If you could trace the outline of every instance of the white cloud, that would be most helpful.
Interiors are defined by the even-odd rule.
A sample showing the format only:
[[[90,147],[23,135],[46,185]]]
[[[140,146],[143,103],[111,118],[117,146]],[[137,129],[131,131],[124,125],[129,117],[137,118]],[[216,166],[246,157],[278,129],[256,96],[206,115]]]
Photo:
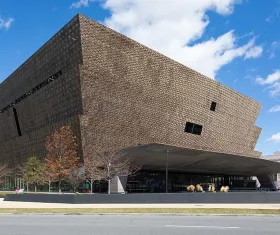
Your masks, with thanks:
[[[276,7],[270,15],[271,16],[268,16],[265,20],[266,22],[271,23],[275,21],[277,17],[278,18],[280,14],[280,7]]]
[[[273,107],[268,111],[271,112],[280,112],[280,105],[277,105]]]
[[[273,83],[278,81],[279,79],[280,81],[280,70],[277,70],[273,73],[268,75],[267,78],[263,78],[259,77],[256,78],[256,82],[261,85],[272,85]]]
[[[273,96],[276,96],[280,94],[280,70],[277,70],[273,72],[275,73],[269,74],[266,78],[258,77],[256,78],[256,82],[261,85],[266,86],[270,90],[270,94]]]
[[[272,136],[265,141],[269,142],[276,142],[276,143],[280,142],[280,132],[276,134],[273,134]]]
[[[257,58],[257,57],[261,56],[262,52],[263,52],[263,48],[259,46],[254,46],[256,47],[253,47],[246,52],[245,55],[245,59],[253,58]]]
[[[8,18],[7,20],[3,19],[0,15],[0,29],[9,29],[10,28],[12,23],[14,20],[13,18]]]
[[[280,47],[280,41],[273,41],[271,44],[269,51],[268,49],[269,54],[270,52],[269,59],[274,59],[272,58],[276,57],[276,53],[275,53]]]
[[[206,13],[211,10],[223,15],[228,15],[233,13],[235,4],[242,3],[239,0],[154,0],[102,0],[103,7],[111,12],[111,16],[104,21],[104,24],[157,51],[210,77],[215,78],[217,71],[222,67],[238,57],[243,57],[244,59],[255,58],[261,55],[263,49],[259,46],[255,46],[255,38],[253,38],[243,45],[239,45],[239,38],[235,34],[233,30],[214,38],[207,39],[196,43],[196,40],[202,38],[205,31],[210,22],[210,20]]]
[[[272,23],[273,21],[273,16],[270,16],[266,18],[265,21],[269,23]]]
[[[75,8],[88,7],[89,3],[95,1],[93,0],[80,0],[77,2],[75,2],[71,4],[70,8]]]
[[[274,52],[271,52],[269,56],[269,59],[272,59],[277,56],[275,54]]]
[[[275,49],[280,47],[280,41],[273,41],[271,44],[272,48],[276,48]]]
[[[276,96],[280,94],[280,82],[275,82],[272,86],[268,87],[272,90],[270,90],[270,94],[273,96]]]

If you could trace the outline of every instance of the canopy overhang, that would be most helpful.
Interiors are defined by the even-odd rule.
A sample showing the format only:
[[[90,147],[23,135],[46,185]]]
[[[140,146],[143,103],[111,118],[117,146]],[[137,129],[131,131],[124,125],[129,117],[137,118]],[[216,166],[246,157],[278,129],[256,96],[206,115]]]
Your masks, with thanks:
[[[203,173],[227,175],[232,175],[253,176],[280,173],[280,163],[258,158],[235,155],[198,150],[183,148],[179,147],[152,143],[154,144],[140,145],[133,147],[125,148],[123,151],[134,158],[136,164],[140,164],[145,170],[165,170],[167,164],[169,171],[176,171],[198,173]]]

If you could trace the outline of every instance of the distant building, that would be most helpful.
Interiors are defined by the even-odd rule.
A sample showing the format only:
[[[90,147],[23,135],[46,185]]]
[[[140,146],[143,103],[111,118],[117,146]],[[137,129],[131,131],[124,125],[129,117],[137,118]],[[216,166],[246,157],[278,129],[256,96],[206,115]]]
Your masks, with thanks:
[[[254,125],[261,108],[261,104],[151,49],[84,16],[77,15],[3,82],[0,85],[0,161],[14,165],[32,156],[44,157],[46,153],[44,145],[46,136],[63,125],[70,125],[77,136],[79,155],[82,159],[94,153],[95,149],[104,150],[121,149],[134,158],[135,163],[143,165],[142,171],[135,176],[122,179],[116,178],[110,191],[147,192],[166,192],[166,184],[169,192],[184,191],[189,184],[215,184],[217,189],[224,185],[234,189],[255,188],[255,181],[252,181],[252,176],[257,176],[263,188],[276,189],[268,176],[280,171],[280,164],[260,159],[261,153],[254,150],[262,128]],[[12,187],[18,179],[7,179],[4,187]],[[166,173],[168,168],[168,182]]]

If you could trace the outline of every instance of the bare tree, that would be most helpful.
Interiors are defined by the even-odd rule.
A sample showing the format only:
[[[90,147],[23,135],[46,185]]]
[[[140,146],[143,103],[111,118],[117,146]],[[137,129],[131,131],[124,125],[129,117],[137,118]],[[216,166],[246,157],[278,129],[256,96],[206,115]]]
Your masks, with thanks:
[[[22,163],[17,163],[15,168],[15,172],[17,176],[21,177],[21,178],[23,181],[23,190],[25,187],[25,183],[26,183],[27,187],[27,193],[28,191],[28,183],[29,182],[25,182],[24,178],[24,172],[25,172],[24,168],[24,164]]]
[[[70,171],[69,172],[67,176],[67,180],[71,185],[73,187],[73,191],[75,194],[76,190],[84,179],[85,177],[84,178],[84,173],[82,169],[82,167],[78,167],[80,168],[73,169]]]
[[[99,182],[102,178],[103,172],[104,172],[102,167],[99,166],[101,165],[98,161],[98,157],[97,159],[96,155],[91,155],[89,156],[84,158],[84,162],[85,176],[88,181],[89,179],[89,182],[91,186],[91,195],[93,192],[93,185],[96,180],[99,180]]]
[[[5,176],[8,176],[12,171],[7,164],[1,164],[0,167],[0,183],[2,183]]]
[[[110,194],[110,191],[111,181],[114,177],[119,176],[127,176],[135,174],[136,172],[140,170],[141,166],[135,164],[133,161],[132,157],[127,156],[126,154],[120,151],[106,151],[108,152],[97,153],[97,161],[101,170],[102,174],[101,173],[101,178],[107,181],[108,181],[108,194]]]
[[[49,168],[47,164],[45,163],[44,162],[43,168],[44,176],[42,180],[44,183],[48,184],[48,191],[50,194],[51,190],[51,184],[54,182],[56,182],[56,178],[54,178],[53,173]]]
[[[15,176],[18,177],[22,179],[22,184],[24,189],[25,183],[25,182],[23,178],[24,172],[24,168],[23,164],[17,163],[15,165]],[[20,187],[21,189],[21,184]]]

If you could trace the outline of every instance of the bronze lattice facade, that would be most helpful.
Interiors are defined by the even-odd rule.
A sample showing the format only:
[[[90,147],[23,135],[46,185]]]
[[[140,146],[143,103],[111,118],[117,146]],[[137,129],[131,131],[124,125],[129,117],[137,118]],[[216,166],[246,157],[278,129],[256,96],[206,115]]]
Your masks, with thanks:
[[[45,153],[44,144],[45,138],[55,129],[68,124],[72,126],[79,142],[79,154],[85,157],[95,149],[109,149],[122,148],[142,144],[156,143],[193,149],[252,157],[259,157],[261,153],[254,151],[261,129],[254,125],[261,107],[259,103],[243,95],[128,38],[108,28],[81,15],[77,15],[53,37],[0,85],[0,160],[11,163],[22,161],[28,157],[35,156],[44,157]],[[196,134],[185,132],[187,122],[197,124],[193,128],[193,132],[198,127]]]

